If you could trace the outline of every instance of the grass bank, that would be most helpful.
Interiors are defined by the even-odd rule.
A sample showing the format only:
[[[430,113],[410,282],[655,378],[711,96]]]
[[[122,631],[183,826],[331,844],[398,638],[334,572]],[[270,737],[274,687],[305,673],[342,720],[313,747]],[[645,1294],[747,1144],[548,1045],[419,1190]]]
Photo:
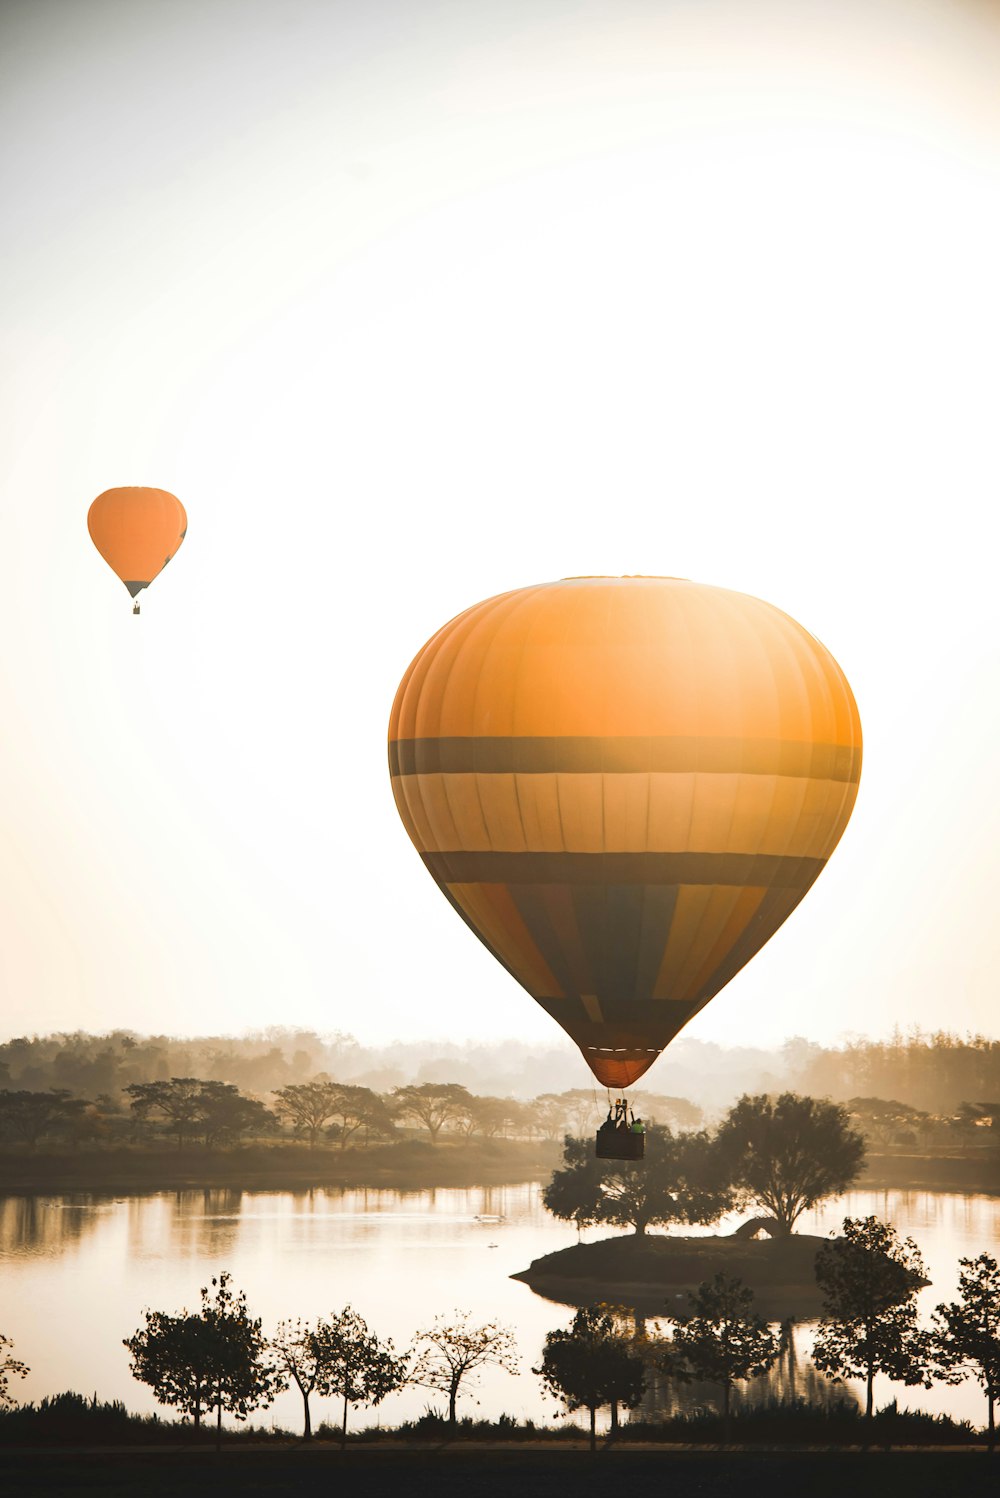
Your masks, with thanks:
[[[900,1151],[870,1152],[867,1157],[863,1174],[856,1184],[861,1189],[897,1189],[928,1190],[970,1193],[1000,1194],[1000,1148],[986,1146],[980,1147],[969,1146],[952,1151],[927,1154]]]
[[[147,1148],[137,1147],[48,1154],[10,1151],[0,1154],[0,1194],[95,1190],[122,1193],[208,1187],[263,1190],[363,1187],[406,1190],[515,1184],[548,1179],[560,1159],[559,1145],[520,1141],[448,1138],[433,1145],[426,1139],[410,1138],[365,1148],[289,1144],[255,1145],[224,1150]]]

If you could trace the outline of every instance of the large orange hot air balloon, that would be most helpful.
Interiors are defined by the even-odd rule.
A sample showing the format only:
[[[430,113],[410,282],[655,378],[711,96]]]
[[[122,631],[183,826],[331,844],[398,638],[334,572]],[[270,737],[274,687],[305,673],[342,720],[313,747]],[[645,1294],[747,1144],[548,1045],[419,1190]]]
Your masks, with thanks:
[[[153,580],[176,553],[186,534],[187,518],[183,505],[174,495],[161,489],[144,487],[121,487],[106,490],[93,501],[88,514],[88,527],[92,541],[101,555],[122,581],[133,598]],[[133,612],[140,613],[136,602]]]
[[[773,606],[747,595],[673,578],[589,577],[524,588],[479,603],[444,626],[417,654],[397,691],[389,727],[390,770],[398,811],[431,876],[480,940],[575,1041],[599,1082],[613,1088],[633,1084],[688,1021],[747,963],[787,918],[814,882],[844,831],[856,798],[861,765],[861,726],[849,683],[830,653],[800,625]]]

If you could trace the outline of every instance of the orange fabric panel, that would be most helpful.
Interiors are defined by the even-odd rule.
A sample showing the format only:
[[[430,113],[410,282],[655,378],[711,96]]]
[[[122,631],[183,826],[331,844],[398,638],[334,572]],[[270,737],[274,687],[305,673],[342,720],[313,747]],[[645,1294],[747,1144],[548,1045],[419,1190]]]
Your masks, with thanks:
[[[174,495],[161,489],[140,487],[121,487],[105,491],[94,500],[88,513],[88,528],[93,543],[104,559],[123,582],[148,585],[175,554],[182,542],[187,528],[187,518],[183,505]]]
[[[857,711],[846,680],[827,650],[794,621],[769,604],[745,595],[674,579],[595,578],[542,585],[499,596],[469,609],[437,633],[411,667],[392,712],[390,738],[471,735],[728,735],[854,744],[859,742]]]

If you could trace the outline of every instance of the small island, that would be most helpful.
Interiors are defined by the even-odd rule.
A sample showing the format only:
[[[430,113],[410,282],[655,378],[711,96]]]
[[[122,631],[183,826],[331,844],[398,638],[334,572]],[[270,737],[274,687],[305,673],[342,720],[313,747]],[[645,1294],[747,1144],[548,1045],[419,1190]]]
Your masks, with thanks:
[[[752,1237],[740,1232],[732,1235],[679,1236],[662,1233],[625,1235],[571,1246],[533,1261],[526,1269],[511,1276],[548,1300],[576,1306],[605,1302],[629,1305],[641,1316],[661,1316],[719,1271],[737,1277],[754,1290],[756,1307],[768,1320],[805,1319],[820,1314],[821,1300],[815,1277],[815,1258],[820,1245],[830,1240],[801,1233],[778,1237]]]

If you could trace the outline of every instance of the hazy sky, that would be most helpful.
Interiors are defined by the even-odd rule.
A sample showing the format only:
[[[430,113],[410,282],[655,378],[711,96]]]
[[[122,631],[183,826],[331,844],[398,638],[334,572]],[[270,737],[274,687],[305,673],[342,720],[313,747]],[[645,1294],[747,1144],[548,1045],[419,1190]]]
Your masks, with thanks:
[[[729,1042],[887,1032],[895,1023],[997,1032],[998,500],[1000,475],[1000,3],[917,0],[6,0],[1,16],[3,393],[0,707],[1,1034],[118,1026],[193,1033],[296,1023],[362,1037],[556,1037],[559,1033],[459,922],[424,871],[396,816],[386,766],[385,729],[398,678],[429,634],[466,605],[516,586],[590,572],[673,574],[757,594],[791,613],[831,649],[855,687],[867,743],[855,817],[827,871],[788,924],[685,1033]],[[133,619],[127,594],[89,544],[85,513],[98,491],[125,483],[175,491],[191,519],[187,542]]]

